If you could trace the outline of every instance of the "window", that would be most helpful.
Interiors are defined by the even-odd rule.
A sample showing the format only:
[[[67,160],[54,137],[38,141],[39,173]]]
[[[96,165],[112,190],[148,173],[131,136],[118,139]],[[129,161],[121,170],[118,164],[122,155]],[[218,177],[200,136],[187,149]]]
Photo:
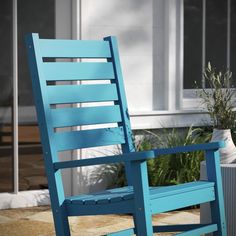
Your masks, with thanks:
[[[236,9],[236,2],[231,0],[184,0],[184,74],[183,78],[184,98],[189,98],[192,93],[192,89],[194,89],[194,81],[197,81],[198,85],[206,86],[202,73],[209,60],[212,65],[216,67],[220,70],[228,68],[236,75],[236,15],[235,17]]]
[[[47,188],[47,182],[44,167],[42,152],[38,127],[36,120],[36,115],[34,106],[34,102],[31,83],[29,75],[28,60],[26,55],[26,51],[24,39],[26,33],[33,32],[38,32],[41,38],[54,38],[55,25],[54,21],[55,15],[55,0],[32,1],[28,0],[18,0],[18,15],[17,19],[18,27],[18,78],[19,81],[18,86],[19,101],[18,103],[19,115],[18,119],[19,141],[19,191],[27,190],[42,189]],[[38,9],[32,15],[31,12],[34,9]]]
[[[0,47],[1,51],[0,58],[0,78],[1,82],[0,105],[0,193],[5,192],[13,192],[17,193],[17,191],[47,188],[47,183],[43,163],[41,147],[34,108],[33,96],[32,96],[28,65],[24,40],[25,33],[34,32],[39,32],[41,37],[54,38],[55,24],[54,20],[55,16],[55,0],[34,1],[18,0],[2,0],[0,3],[0,24],[1,42]],[[16,88],[14,70],[18,78],[18,97],[13,92]],[[18,124],[19,136],[16,132],[15,121],[19,121]],[[15,46],[16,41],[18,42],[16,51],[13,48],[13,41]],[[16,103],[19,112],[14,112]],[[13,99],[16,97],[20,98],[18,103]],[[16,59],[18,54],[18,60],[13,62],[13,58]],[[32,14],[33,8],[38,10]],[[18,65],[18,73],[16,73],[16,65]],[[19,157],[19,166],[18,164],[18,157],[16,162],[18,155]],[[16,146],[16,152],[13,151]],[[17,146],[15,145],[16,140]]]
[[[201,78],[202,64],[202,9],[203,11],[202,5],[202,1],[196,0],[185,0],[184,3],[184,89],[189,89],[193,88],[193,81],[199,81],[199,78]]]
[[[1,83],[0,104],[0,192],[6,192],[13,191],[13,176],[12,174],[13,170],[12,151],[13,153],[12,137],[13,133],[12,110],[12,104],[13,100],[12,91],[12,86],[13,82],[12,79],[13,75],[12,56],[11,56],[13,52],[12,45],[12,2],[5,0],[0,2],[0,29],[1,37],[0,52],[1,50],[0,59],[0,79]]]

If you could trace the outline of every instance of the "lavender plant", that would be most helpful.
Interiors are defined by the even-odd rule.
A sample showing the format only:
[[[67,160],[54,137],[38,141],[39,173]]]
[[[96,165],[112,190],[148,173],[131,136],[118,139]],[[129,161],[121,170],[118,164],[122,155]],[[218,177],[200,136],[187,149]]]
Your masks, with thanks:
[[[232,72],[228,70],[222,72],[217,70],[211,66],[210,61],[204,73],[204,77],[207,84],[208,84],[209,88],[201,88],[197,90],[198,97],[202,99],[202,103],[206,106],[207,111],[208,111],[213,124],[214,128],[221,129],[230,129],[235,127],[235,123],[236,115],[233,109],[233,99],[236,91],[233,86],[232,76]]]

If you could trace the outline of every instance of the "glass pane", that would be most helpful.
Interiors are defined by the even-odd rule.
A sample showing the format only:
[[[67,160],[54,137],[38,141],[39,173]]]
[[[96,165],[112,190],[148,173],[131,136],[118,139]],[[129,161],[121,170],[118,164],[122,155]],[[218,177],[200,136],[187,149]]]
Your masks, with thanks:
[[[185,0],[184,3],[184,89],[190,89],[194,88],[194,81],[197,81],[198,84],[201,84],[202,74],[202,0]]]
[[[12,76],[12,52],[13,54],[12,45],[12,1],[8,0],[0,0],[0,33],[1,37],[0,44],[0,80],[1,84],[0,101],[0,192],[9,192],[13,191],[13,149],[12,142],[13,138],[12,127],[12,100],[13,102],[12,93],[13,89]]]
[[[212,66],[216,67],[219,70],[225,69],[227,66],[227,1],[223,0],[207,0],[206,3],[206,63],[211,62]]]
[[[230,56],[231,54],[230,63],[231,64],[230,66],[231,72],[232,70],[234,80],[236,80],[236,2],[235,0],[231,0],[231,41]]]
[[[55,5],[54,0],[43,0],[39,1],[25,0],[18,0],[18,32],[19,76],[19,145],[20,149],[19,156],[19,173],[20,177],[19,186],[20,190],[36,189],[47,188],[47,183],[45,173],[41,147],[38,127],[36,120],[36,116],[29,72],[25,45],[24,40],[25,34],[32,32],[39,33],[41,38],[54,38],[54,25],[55,12],[54,14]]]

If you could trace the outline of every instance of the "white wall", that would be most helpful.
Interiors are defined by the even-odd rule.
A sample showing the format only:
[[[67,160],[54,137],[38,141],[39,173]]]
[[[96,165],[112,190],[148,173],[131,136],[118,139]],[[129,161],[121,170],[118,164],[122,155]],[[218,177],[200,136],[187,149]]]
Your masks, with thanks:
[[[80,37],[83,39],[100,39],[109,35],[114,35],[118,37],[119,49],[127,97],[128,105],[131,117],[131,124],[133,129],[137,129],[160,128],[164,126],[171,127],[176,127],[192,125],[193,123],[192,117],[197,115],[197,125],[201,119],[199,111],[189,111],[191,112],[181,111],[182,105],[182,83],[183,61],[183,0],[128,0],[124,1],[116,0],[81,0],[80,19],[81,33]],[[176,122],[172,122],[177,116]]]
[[[117,36],[119,45],[119,49],[121,60],[129,108],[130,110],[135,111],[143,110],[145,111],[153,109],[152,99],[153,93],[153,76],[152,70],[153,58],[153,0],[128,0],[124,1],[116,0],[87,0],[82,2],[82,39],[100,39],[106,36],[113,35]]]
[[[104,37],[111,35],[117,36],[127,98],[129,109],[131,116],[131,124],[133,129],[142,129],[166,127],[181,127],[194,122],[199,124],[198,112],[194,111],[190,112],[180,111],[181,104],[182,86],[181,74],[182,70],[182,43],[181,39],[182,35],[182,24],[181,19],[182,0],[98,0],[72,0],[73,38],[91,40],[97,39],[100,40]],[[88,192],[94,189],[93,182],[90,177],[95,168],[78,168],[73,170],[73,193],[76,194],[83,192]],[[73,157],[81,159],[96,156],[113,151],[108,148],[100,148],[78,151]],[[107,182],[101,182],[98,186],[101,188],[105,186]]]

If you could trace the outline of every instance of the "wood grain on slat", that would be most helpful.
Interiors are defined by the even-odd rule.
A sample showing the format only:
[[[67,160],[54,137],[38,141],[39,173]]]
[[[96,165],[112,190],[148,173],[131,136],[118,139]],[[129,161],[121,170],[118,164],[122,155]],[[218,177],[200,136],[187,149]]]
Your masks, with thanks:
[[[90,41],[82,40],[84,41],[72,40],[59,40],[43,39],[39,39],[40,46],[40,50],[42,57],[55,58],[110,58],[111,56],[109,45],[109,43],[104,41],[88,40]]]
[[[44,64],[43,62],[43,67],[45,79],[48,81],[63,81],[70,80],[68,81],[85,80],[107,80],[114,79],[114,74],[113,67],[112,63],[108,62],[109,63],[103,62],[45,62]]]
[[[52,104],[62,104],[73,103],[92,102],[113,101],[117,101],[118,97],[115,84],[95,84],[97,85],[91,84],[93,85],[63,85],[51,86],[47,86],[49,103]]]
[[[120,107],[117,105],[113,105],[115,106],[104,106],[92,107],[70,108],[64,108],[52,109],[51,113],[52,117],[52,124],[55,128],[71,126],[90,125],[95,124],[116,123],[121,121]]]
[[[125,143],[123,129],[122,127],[117,127],[115,128],[107,128],[91,130],[74,131],[68,132],[59,132],[54,134],[54,141],[57,151],[63,151],[76,149],[93,147],[102,146],[115,145]]]

